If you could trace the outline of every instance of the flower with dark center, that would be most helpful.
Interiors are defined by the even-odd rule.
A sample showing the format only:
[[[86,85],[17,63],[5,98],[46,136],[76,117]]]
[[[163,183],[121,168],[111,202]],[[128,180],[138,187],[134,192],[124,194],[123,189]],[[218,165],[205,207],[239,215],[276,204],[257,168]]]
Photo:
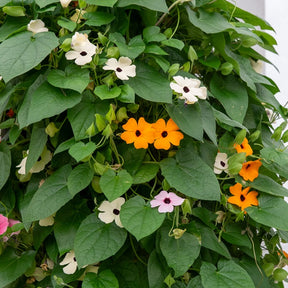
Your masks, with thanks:
[[[246,153],[246,157],[252,155],[253,153],[253,151],[251,147],[248,143],[248,139],[246,138],[244,138],[243,142],[240,144],[234,144],[234,147],[237,151],[237,153],[242,153],[242,152]]]
[[[234,196],[229,197],[227,201],[232,204],[234,204],[240,207],[242,211],[246,208],[252,206],[252,205],[257,206],[259,205],[257,197],[258,195],[259,194],[255,191],[250,191],[249,193],[250,187],[247,187],[242,190],[242,186],[240,183],[236,183],[234,186],[230,186],[229,191],[230,189],[230,193]]]
[[[222,174],[220,173],[224,172],[228,173],[228,161],[227,154],[225,153],[218,152],[215,159],[214,168],[214,173],[217,174]]]
[[[131,77],[135,77],[136,75],[136,66],[131,64],[133,63],[132,62],[130,58],[126,57],[121,57],[117,60],[116,58],[111,58],[107,60],[106,65],[102,68],[105,70],[110,70],[115,71],[116,77],[122,80],[128,80],[130,76]]]
[[[242,164],[242,168],[239,173],[240,177],[241,175],[245,181],[249,180],[250,181],[254,181],[259,175],[259,168],[260,168],[262,164],[260,160],[259,159],[254,161],[249,161]]]
[[[115,224],[120,227],[123,228],[123,226],[120,220],[120,214],[121,206],[125,203],[125,199],[123,197],[119,197],[111,202],[104,200],[98,208],[99,212],[98,216],[101,221],[107,224],[112,222],[115,221]]]
[[[180,145],[180,141],[184,138],[184,136],[179,130],[179,128],[175,122],[170,118],[167,122],[167,124],[166,124],[164,119],[158,119],[156,123],[152,124],[152,126],[155,130],[155,136],[154,147],[157,149],[163,149],[168,150],[171,146],[171,144],[178,146]]]
[[[171,192],[170,193],[166,191],[162,190],[159,194],[155,196],[153,200],[150,201],[151,208],[158,207],[158,212],[162,213],[171,212],[174,210],[174,206],[178,206],[182,204],[183,203],[185,199],[182,198],[176,195],[175,193]]]
[[[155,138],[154,135],[155,130],[153,129],[151,124],[147,123],[143,117],[141,117],[138,122],[133,118],[130,118],[127,122],[127,123],[122,126],[125,131],[120,136],[122,140],[126,141],[127,145],[128,144],[134,143],[134,147],[137,149],[141,149],[142,148],[146,149],[148,148],[148,144],[152,144],[153,143]]]

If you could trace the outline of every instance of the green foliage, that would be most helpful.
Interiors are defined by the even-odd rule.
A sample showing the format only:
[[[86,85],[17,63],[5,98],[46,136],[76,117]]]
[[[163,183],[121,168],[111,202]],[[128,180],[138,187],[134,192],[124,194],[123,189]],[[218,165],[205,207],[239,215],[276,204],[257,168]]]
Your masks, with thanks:
[[[274,95],[280,91],[273,80],[255,71],[255,62],[272,63],[253,49],[257,45],[275,53],[276,40],[267,32],[274,30],[267,22],[226,0],[211,1],[207,0],[82,0],[65,3],[61,0],[3,0],[0,4],[0,199],[0,287],[45,287],[181,288],[282,287],[288,276],[283,267],[288,263],[281,244],[288,241],[287,189],[284,185],[288,178],[287,133],[287,109],[278,102]],[[274,128],[273,121],[283,117],[281,126]]]

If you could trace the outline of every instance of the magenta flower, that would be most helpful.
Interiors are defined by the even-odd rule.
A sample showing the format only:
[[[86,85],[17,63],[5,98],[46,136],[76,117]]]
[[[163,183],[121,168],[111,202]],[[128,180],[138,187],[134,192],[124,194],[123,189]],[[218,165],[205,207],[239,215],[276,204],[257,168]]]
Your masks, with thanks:
[[[0,215],[0,235],[4,234],[6,231],[9,225],[9,223],[8,218],[1,214]]]
[[[150,204],[152,208],[159,206],[158,210],[160,214],[161,213],[172,212],[174,208],[174,206],[178,206],[182,204],[183,203],[185,199],[182,198],[178,196],[174,193],[173,192],[167,193],[169,192],[162,190],[159,194],[155,196],[153,200],[150,201]]]

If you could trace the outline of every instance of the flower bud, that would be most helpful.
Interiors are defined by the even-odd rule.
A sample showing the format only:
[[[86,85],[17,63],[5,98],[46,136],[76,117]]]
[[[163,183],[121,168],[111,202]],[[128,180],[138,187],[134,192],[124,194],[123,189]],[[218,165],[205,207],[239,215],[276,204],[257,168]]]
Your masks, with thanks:
[[[182,70],[186,72],[189,72],[191,68],[191,64],[188,60],[188,62],[185,62],[182,67]]]
[[[185,199],[181,206],[184,217],[185,216],[188,214],[192,215],[190,214],[192,214],[192,210],[190,202],[188,199]]]
[[[173,235],[175,239],[180,239],[186,231],[186,229],[183,230],[183,229],[176,228],[172,230],[173,234]]]
[[[72,39],[70,38],[68,38],[64,40],[60,47],[64,52],[68,52],[71,48],[71,43]]]
[[[55,125],[55,123],[54,122],[50,122],[45,129],[45,133],[51,137],[54,137],[55,135],[59,130]]]
[[[272,263],[264,263],[262,266],[262,270],[263,268],[264,272],[266,275],[268,277],[272,275],[274,268],[274,264]]]
[[[258,40],[252,37],[248,36],[242,35],[241,40],[241,44],[243,47],[247,47],[248,48],[257,44],[258,44]]]
[[[220,70],[223,76],[224,75],[228,75],[232,72],[234,67],[231,63],[227,62],[223,63],[220,67]]]
[[[122,122],[124,119],[128,119],[129,118],[127,114],[127,110],[126,107],[122,107],[117,111],[116,116],[116,118],[118,122]]]
[[[195,59],[196,61],[198,58],[198,56],[196,52],[193,47],[193,46],[190,45],[189,47],[188,54],[188,59],[193,63]]]
[[[105,116],[105,117],[108,121],[110,125],[112,122],[112,121],[116,120],[116,117],[113,105],[111,103],[110,106],[109,110]]]
[[[167,28],[164,32],[163,34],[168,38],[170,38],[172,36],[173,32],[172,28]]]
[[[3,12],[10,16],[15,17],[20,17],[25,16],[25,11],[26,11],[24,7],[22,6],[6,6],[2,8]]]
[[[106,56],[109,58],[118,58],[120,54],[119,49],[118,47],[109,47],[107,50]]]
[[[85,133],[90,137],[94,136],[96,133],[96,131],[94,123],[92,122],[88,129],[87,129]]]
[[[84,9],[86,6],[87,5],[85,0],[78,0],[78,4],[81,9]]]
[[[139,104],[131,104],[133,103],[127,105],[127,107],[128,111],[132,113],[136,113],[137,112],[139,108]]]
[[[96,161],[93,166],[94,170],[97,175],[103,175],[104,172],[106,168],[106,166]]]
[[[288,130],[286,130],[283,134],[281,138],[281,139],[284,143],[288,142]]]
[[[168,72],[171,77],[175,75],[179,70],[180,69],[180,65],[177,63],[173,64],[172,64],[169,69]]]
[[[283,270],[285,269],[278,268],[274,270],[273,273],[273,277],[276,281],[280,282],[286,279],[288,275],[287,271]]]
[[[96,126],[99,132],[103,131],[105,128],[107,124],[104,116],[101,115],[97,113],[96,115],[95,113],[96,122]]]
[[[107,41],[108,43],[108,38],[105,36],[100,32],[98,32],[98,40],[103,46],[106,45]]]
[[[256,131],[252,133],[249,137],[249,142],[255,142],[259,137],[261,133],[261,131],[260,130],[256,130]]]
[[[237,134],[235,138],[234,143],[241,145],[241,144],[244,140],[246,136],[246,132],[247,133],[245,129],[241,129],[243,130],[240,130]]]
[[[113,133],[113,131],[110,125],[108,124],[104,130],[103,129],[102,135],[106,137],[107,138],[109,138]]]
[[[280,140],[283,129],[282,126],[278,126],[280,127],[277,127],[271,137],[273,139],[276,141],[279,141]]]
[[[104,83],[109,87],[113,86],[114,84],[113,74],[109,74],[109,75],[102,79],[103,83]]]

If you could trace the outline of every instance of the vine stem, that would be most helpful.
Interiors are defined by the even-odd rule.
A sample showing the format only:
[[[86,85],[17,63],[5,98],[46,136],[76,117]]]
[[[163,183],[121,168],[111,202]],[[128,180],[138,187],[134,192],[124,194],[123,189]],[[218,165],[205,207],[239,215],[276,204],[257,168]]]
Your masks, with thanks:
[[[138,255],[133,242],[132,236],[133,235],[129,234],[130,243],[133,251],[136,257],[140,262],[146,266],[147,266],[147,263],[146,263],[141,259],[139,255]]]

